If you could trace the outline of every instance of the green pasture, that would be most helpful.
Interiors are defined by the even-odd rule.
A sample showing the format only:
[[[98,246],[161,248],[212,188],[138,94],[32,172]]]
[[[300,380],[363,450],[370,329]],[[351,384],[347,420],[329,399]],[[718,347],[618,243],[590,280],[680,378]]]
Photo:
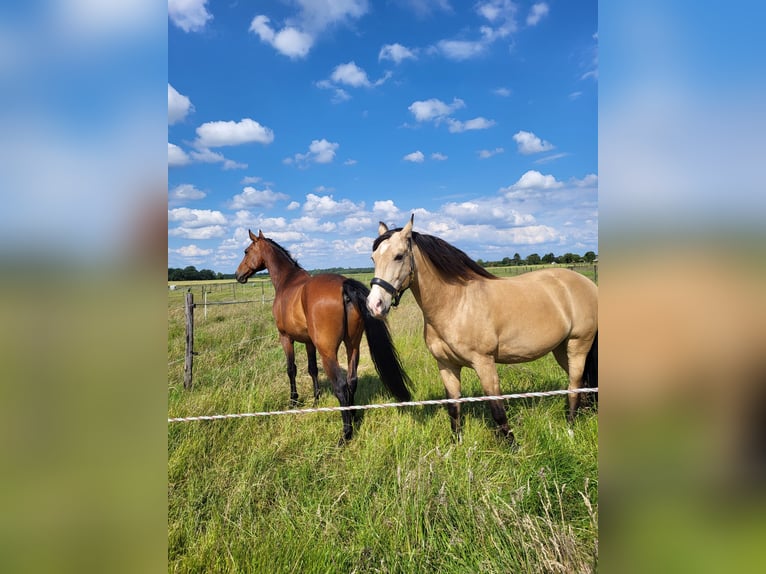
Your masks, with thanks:
[[[512,449],[497,436],[486,403],[463,404],[463,442],[453,441],[446,408],[433,406],[363,411],[352,441],[343,447],[335,446],[341,433],[340,413],[329,413],[177,423],[168,425],[168,572],[362,573],[367,572],[591,572],[598,568],[598,421],[594,409],[584,410],[569,433],[563,396],[511,401],[506,406],[518,448]],[[169,417],[290,409],[285,362],[271,314],[268,290],[256,283],[209,291],[207,301],[255,300],[249,303],[195,309],[195,346],[194,389],[183,389],[184,323],[184,283],[168,294],[168,387]],[[389,326],[412,385],[414,400],[444,398],[436,364],[422,340],[422,315],[409,292],[389,317]],[[550,355],[534,363],[499,367],[503,393],[566,388],[566,377]],[[377,378],[364,340],[356,404],[393,401]],[[299,393],[306,407],[313,404],[303,345],[296,345]],[[463,370],[463,395],[481,396],[481,387],[473,371]],[[320,369],[321,406],[338,406]],[[198,288],[193,290],[195,302],[202,301]]]

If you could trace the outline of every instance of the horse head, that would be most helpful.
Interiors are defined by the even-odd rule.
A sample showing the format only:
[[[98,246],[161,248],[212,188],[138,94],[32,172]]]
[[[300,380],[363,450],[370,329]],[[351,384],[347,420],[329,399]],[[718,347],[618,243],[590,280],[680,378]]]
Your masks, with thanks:
[[[415,268],[412,239],[412,230],[414,219],[414,213],[409,222],[401,229],[390,230],[382,221],[379,225],[379,237],[374,241],[372,258],[375,265],[374,277],[371,282],[371,289],[367,299],[367,306],[371,314],[376,318],[381,319],[385,317],[393,306],[397,306],[404,291],[411,285],[415,272]]]
[[[235,273],[236,280],[240,283],[246,283],[249,277],[255,273],[266,268],[266,264],[262,252],[262,246],[265,242],[265,238],[260,230],[257,237],[248,229],[249,236],[252,242],[244,251],[244,256]]]

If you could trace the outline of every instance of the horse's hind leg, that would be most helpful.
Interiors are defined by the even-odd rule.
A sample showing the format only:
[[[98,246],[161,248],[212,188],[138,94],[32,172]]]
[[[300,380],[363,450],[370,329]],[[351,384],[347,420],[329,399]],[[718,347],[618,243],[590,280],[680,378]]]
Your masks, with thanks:
[[[480,363],[473,365],[481,382],[485,395],[492,396],[500,395],[500,390],[499,379],[496,366],[493,358],[488,358]],[[512,432],[509,428],[505,407],[502,400],[489,401],[489,407],[493,418],[497,424],[499,434],[511,444],[514,442],[514,436]]]
[[[587,340],[583,339],[570,339],[554,350],[554,355],[560,365],[568,374],[569,381],[568,390],[575,390],[582,387],[585,363],[588,352],[592,343],[591,339]],[[568,413],[567,417],[569,424],[573,423],[580,404],[581,395],[577,393],[568,394]]]
[[[338,363],[337,356],[337,352],[330,356],[320,352],[322,359],[323,367],[333,386],[334,393],[342,407],[350,406],[349,388]],[[343,435],[339,442],[339,445],[352,438],[353,431],[351,411],[345,410],[341,412],[343,424]]]
[[[351,347],[347,342],[346,347],[346,355],[348,358],[348,372],[346,376],[346,384],[348,387],[348,398],[349,404],[354,405],[354,396],[356,393],[356,388],[359,381],[359,343],[358,341],[356,347]],[[354,419],[359,419],[359,415],[360,411],[351,411],[354,415]]]
[[[320,395],[318,380],[317,351],[315,346],[310,342],[306,344],[306,348],[308,363],[308,370],[313,383],[314,395],[314,407],[317,406]]]
[[[290,399],[292,405],[296,405],[298,401],[298,395],[296,385],[296,379],[297,369],[295,361],[294,344],[292,338],[288,335],[280,333],[280,342],[283,348],[286,358],[287,370],[290,386]]]

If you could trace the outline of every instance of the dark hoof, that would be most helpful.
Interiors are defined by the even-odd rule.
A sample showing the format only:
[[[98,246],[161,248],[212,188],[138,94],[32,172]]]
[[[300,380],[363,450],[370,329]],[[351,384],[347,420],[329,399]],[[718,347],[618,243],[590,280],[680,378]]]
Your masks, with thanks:
[[[517,450],[517,444],[515,441],[515,437],[512,431],[508,429],[498,428],[497,431],[498,436],[502,439],[504,439],[513,450]]]

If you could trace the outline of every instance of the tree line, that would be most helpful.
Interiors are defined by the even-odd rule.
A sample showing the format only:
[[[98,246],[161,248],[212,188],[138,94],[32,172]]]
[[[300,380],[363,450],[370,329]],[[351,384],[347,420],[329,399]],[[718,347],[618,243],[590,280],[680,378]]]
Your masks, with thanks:
[[[592,251],[587,251],[583,256],[575,253],[566,253],[558,257],[552,253],[548,253],[542,256],[536,253],[532,253],[523,259],[517,252],[511,257],[506,257],[498,261],[484,261],[478,258],[477,263],[485,267],[502,267],[524,265],[551,264],[553,263],[562,264],[587,263],[593,263],[597,258],[597,254]]]
[[[180,268],[168,268],[168,281],[210,280],[232,279],[235,277],[234,273],[228,273],[226,274],[206,269],[197,270],[195,266],[188,266],[182,269]]]
[[[561,264],[592,263],[597,259],[597,255],[591,250],[581,256],[574,253],[566,253],[560,256],[549,253],[542,256],[534,252],[523,259],[517,252],[511,257],[506,257],[498,261],[484,261],[478,258],[477,263],[485,267],[503,267],[525,265],[550,264],[555,263]],[[206,269],[197,270],[195,266],[190,266],[183,268],[168,268],[168,281],[213,280],[223,280],[234,279],[234,273],[221,273]],[[374,272],[374,268],[346,268],[334,267],[332,268],[310,271],[314,274],[323,273],[337,273],[346,274]]]

